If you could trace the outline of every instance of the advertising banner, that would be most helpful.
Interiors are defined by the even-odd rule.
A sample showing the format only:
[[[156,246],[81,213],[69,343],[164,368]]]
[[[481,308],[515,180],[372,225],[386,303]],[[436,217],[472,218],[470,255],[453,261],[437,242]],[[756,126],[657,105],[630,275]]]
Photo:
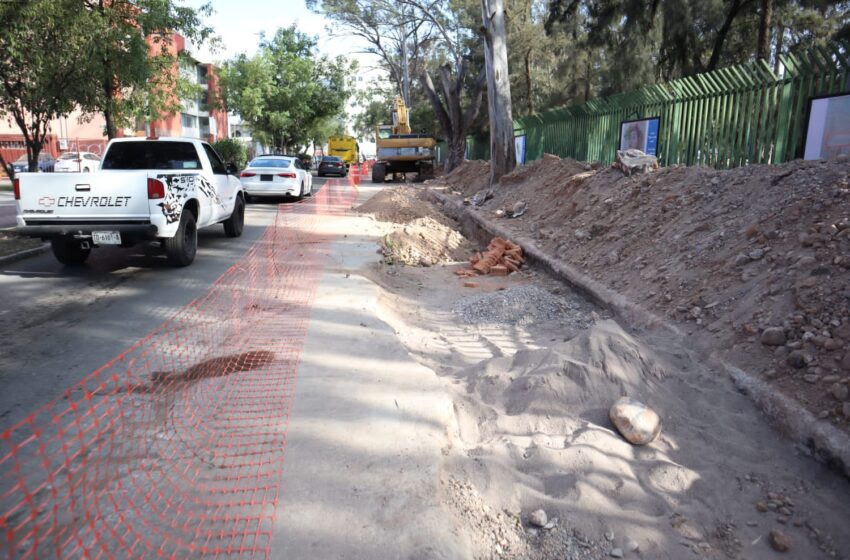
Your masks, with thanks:
[[[516,160],[518,165],[522,165],[525,164],[526,146],[526,138],[525,134],[520,136],[514,136],[515,144]]]
[[[659,116],[650,118],[626,121],[622,121],[620,127],[620,139],[619,150],[636,149],[640,150],[649,155],[657,156],[658,135],[660,120]]]
[[[809,100],[809,115],[805,140],[804,159],[809,160],[826,159],[834,159],[841,154],[850,155],[850,93],[813,98]]]

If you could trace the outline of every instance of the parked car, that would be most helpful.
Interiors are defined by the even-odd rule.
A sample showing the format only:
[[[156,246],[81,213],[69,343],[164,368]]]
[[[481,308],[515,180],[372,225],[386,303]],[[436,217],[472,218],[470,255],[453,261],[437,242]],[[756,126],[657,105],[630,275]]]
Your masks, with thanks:
[[[38,172],[52,172],[54,171],[56,160],[49,154],[43,152],[39,154],[38,161]],[[27,156],[25,153],[12,163],[11,166],[16,174],[28,171],[28,161]]]
[[[325,156],[320,163],[318,169],[318,176],[323,177],[329,174],[333,174],[345,177],[347,173],[346,165],[340,157],[334,156]]]
[[[131,246],[141,240],[158,240],[172,265],[187,266],[195,259],[198,241],[197,229],[222,224],[228,238],[242,235],[245,206],[244,195],[235,166],[226,166],[208,143],[188,138],[122,138],[109,141],[98,173],[76,176],[64,174],[42,175],[23,173],[12,182],[17,206],[17,233],[49,240],[55,257],[65,265],[80,265],[86,260],[92,248],[108,245]]]
[[[56,162],[55,167],[55,172],[81,172],[85,173],[97,171],[100,165],[100,157],[96,154],[89,152],[66,152],[61,154]]]
[[[240,174],[240,179],[247,197],[271,197],[290,196],[299,199],[312,194],[312,176],[309,170],[297,156],[272,155],[265,155],[254,158]]]

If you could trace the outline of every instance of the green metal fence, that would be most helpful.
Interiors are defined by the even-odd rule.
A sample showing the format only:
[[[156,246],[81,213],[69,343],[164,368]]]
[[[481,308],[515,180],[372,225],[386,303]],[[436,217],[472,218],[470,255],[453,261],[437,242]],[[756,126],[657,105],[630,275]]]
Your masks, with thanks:
[[[846,47],[838,45],[781,56],[777,73],[763,60],[647,87],[636,91],[588,101],[584,104],[555,109],[520,119],[515,124],[517,135],[526,135],[526,161],[537,159],[547,153],[589,161],[613,162],[619,143],[620,123],[625,120],[660,117],[657,154],[662,165],[676,164],[699,165],[727,168],[756,163],[780,163],[802,156],[809,97],[841,92],[847,89],[850,70]],[[489,159],[489,139],[468,138],[469,159]]]

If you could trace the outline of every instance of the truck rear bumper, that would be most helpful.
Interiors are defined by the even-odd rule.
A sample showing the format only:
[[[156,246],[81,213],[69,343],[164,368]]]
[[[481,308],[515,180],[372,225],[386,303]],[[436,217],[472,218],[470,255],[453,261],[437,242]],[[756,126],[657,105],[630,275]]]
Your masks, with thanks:
[[[93,231],[117,231],[126,236],[138,239],[142,238],[153,239],[157,238],[157,226],[150,224],[141,224],[77,223],[68,223],[64,224],[44,224],[19,226],[14,230],[20,234],[32,237],[46,238],[78,234],[89,234]]]

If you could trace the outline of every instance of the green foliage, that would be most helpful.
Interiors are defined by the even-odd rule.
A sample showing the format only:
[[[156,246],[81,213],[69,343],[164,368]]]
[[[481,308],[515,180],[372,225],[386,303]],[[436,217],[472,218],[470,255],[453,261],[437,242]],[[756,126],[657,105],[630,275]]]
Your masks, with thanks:
[[[29,2],[0,2],[0,18],[2,29],[0,36],[0,115],[16,125],[25,138],[31,172],[36,169],[38,154],[42,148],[51,120],[72,111],[78,99],[84,96],[87,80],[86,65],[94,54],[94,47],[87,38],[97,30],[92,21],[82,13],[77,2],[69,0],[45,0]]]
[[[271,40],[262,39],[259,52],[251,57],[241,55],[226,63],[222,71],[221,80],[224,99],[228,107],[236,111],[250,127],[254,138],[279,150],[288,151],[297,146],[304,146],[318,134],[331,118],[342,112],[352,89],[350,77],[356,70],[356,64],[342,57],[333,59],[315,54],[316,40],[298,31],[294,26],[279,29]]]
[[[179,5],[171,0],[135,0],[131,2],[112,2],[85,0],[83,3],[88,11],[88,18],[96,28],[89,38],[95,54],[86,61],[85,74],[87,78],[86,94],[79,102],[84,110],[104,113],[108,137],[114,137],[118,128],[132,124],[138,118],[153,120],[180,110],[183,100],[194,97],[199,92],[177,70],[179,59],[171,35],[176,32],[197,45],[210,39],[213,30],[203,24],[201,18],[212,13],[209,3],[196,10]]]
[[[212,146],[226,164],[234,163],[239,170],[246,166],[248,159],[248,151],[245,142],[235,139],[222,139],[212,144]]]

